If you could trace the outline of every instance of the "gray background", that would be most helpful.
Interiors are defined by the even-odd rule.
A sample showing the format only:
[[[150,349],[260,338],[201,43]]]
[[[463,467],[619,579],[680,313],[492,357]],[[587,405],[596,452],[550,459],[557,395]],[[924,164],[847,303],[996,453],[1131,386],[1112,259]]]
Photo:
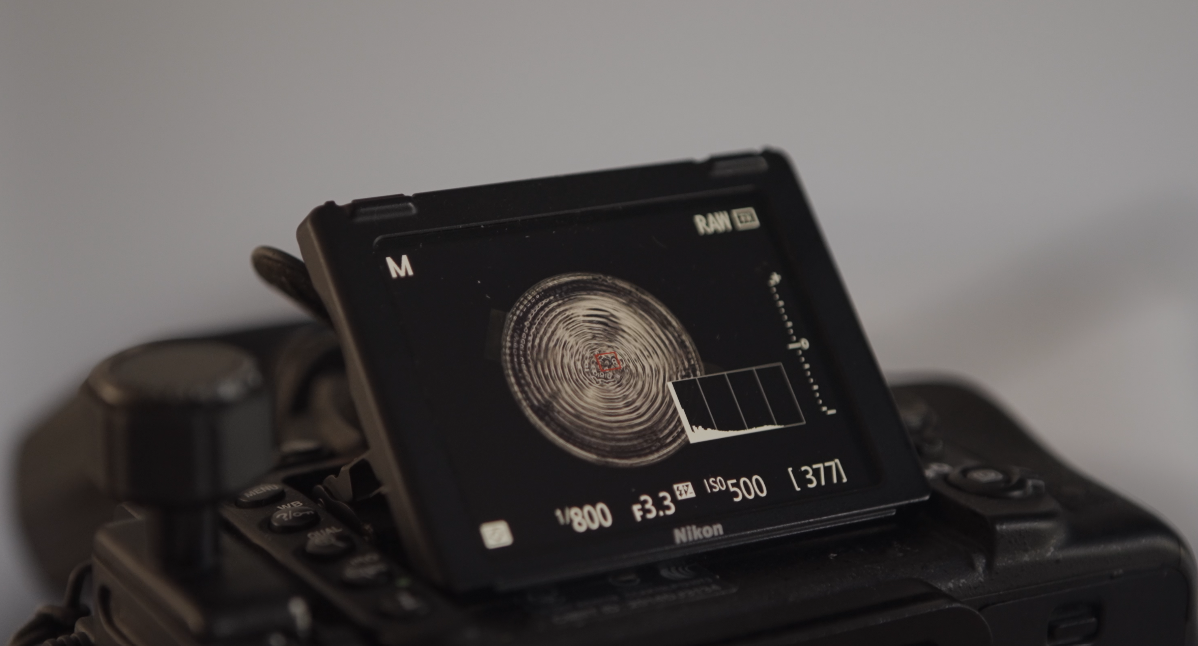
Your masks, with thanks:
[[[883,366],[889,371],[946,370],[981,381],[1072,463],[1161,512],[1198,544],[1198,343],[1194,334],[1198,311],[1198,4],[1157,2],[823,3],[328,3],[112,3],[2,2],[0,16],[0,449],[9,456],[24,429],[77,386],[91,364],[120,348],[155,337],[278,320],[296,312],[256,281],[247,254],[259,242],[295,250],[294,227],[322,201],[443,188],[691,157],[770,144],[788,150],[804,180]],[[45,593],[34,585],[5,479],[0,491],[0,632],[7,632]]]

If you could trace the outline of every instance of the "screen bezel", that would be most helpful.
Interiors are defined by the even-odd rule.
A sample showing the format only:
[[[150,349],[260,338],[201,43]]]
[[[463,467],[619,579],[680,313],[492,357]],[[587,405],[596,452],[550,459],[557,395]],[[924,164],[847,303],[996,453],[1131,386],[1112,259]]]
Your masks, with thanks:
[[[927,498],[927,484],[883,379],[795,174],[783,154],[768,150],[759,154],[618,170],[352,202],[344,207],[329,203],[314,210],[299,228],[300,246],[316,286],[328,306],[344,348],[351,385],[371,450],[370,462],[384,485],[402,539],[415,569],[453,590],[523,587],[891,513],[896,507]],[[373,253],[380,241],[521,220],[744,193],[762,201],[780,259],[808,304],[809,324],[819,332],[845,400],[840,406],[852,409],[878,471],[877,485],[830,497],[739,513],[729,520],[741,530],[711,541],[663,547],[653,531],[638,532],[579,549],[575,545],[503,562],[488,558],[450,468],[450,462],[431,431],[435,426],[421,395],[409,342],[393,333],[399,311]]]

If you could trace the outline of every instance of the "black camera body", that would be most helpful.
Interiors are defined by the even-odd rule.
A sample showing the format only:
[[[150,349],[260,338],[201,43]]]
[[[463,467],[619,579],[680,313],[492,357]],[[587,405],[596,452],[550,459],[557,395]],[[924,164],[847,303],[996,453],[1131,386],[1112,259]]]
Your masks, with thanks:
[[[49,577],[69,588],[65,606],[46,608],[9,643],[142,644],[718,644],[1029,645],[1198,643],[1193,596],[1195,564],[1185,542],[1157,517],[1064,465],[978,390],[953,380],[888,385],[883,381],[794,176],[782,154],[770,152],[319,207],[300,229],[305,265],[274,250],[256,251],[255,266],[264,278],[324,321],[150,344],[121,353],[97,367],[77,396],[26,440],[18,472],[22,515],[33,551]]]

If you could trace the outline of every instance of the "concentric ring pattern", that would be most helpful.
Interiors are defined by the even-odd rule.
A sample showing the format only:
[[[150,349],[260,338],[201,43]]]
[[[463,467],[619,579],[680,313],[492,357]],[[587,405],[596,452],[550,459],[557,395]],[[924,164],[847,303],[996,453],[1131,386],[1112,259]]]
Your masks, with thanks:
[[[682,325],[664,305],[646,291],[626,281],[597,273],[568,273],[542,280],[523,294],[509,313],[504,327],[502,357],[507,384],[526,416],[546,437],[570,453],[594,463],[624,467],[644,466],[664,459],[686,444],[685,431],[668,390],[668,382],[702,375],[702,364],[696,347]]]

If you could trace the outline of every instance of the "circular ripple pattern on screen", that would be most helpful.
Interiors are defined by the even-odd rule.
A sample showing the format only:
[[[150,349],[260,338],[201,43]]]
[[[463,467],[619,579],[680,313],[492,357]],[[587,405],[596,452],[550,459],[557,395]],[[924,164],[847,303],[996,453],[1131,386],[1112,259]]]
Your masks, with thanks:
[[[504,328],[502,358],[506,379],[515,399],[533,425],[558,446],[583,459],[608,466],[633,467],[650,464],[666,458],[686,443],[685,432],[668,389],[668,382],[702,375],[702,363],[692,340],[675,316],[648,292],[626,281],[596,273],[572,273],[555,276],[537,283],[520,297],[508,316]]]

